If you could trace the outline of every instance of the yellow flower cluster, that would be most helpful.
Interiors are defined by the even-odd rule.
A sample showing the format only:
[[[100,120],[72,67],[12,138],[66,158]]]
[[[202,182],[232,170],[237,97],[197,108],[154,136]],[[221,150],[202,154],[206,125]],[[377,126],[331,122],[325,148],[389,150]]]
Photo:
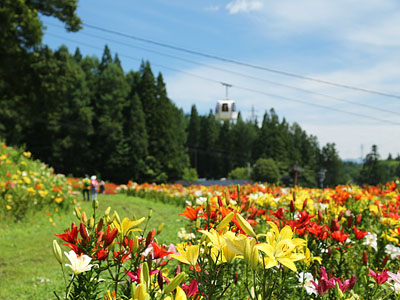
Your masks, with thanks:
[[[67,184],[64,176],[54,175],[52,169],[40,162],[32,160],[30,152],[25,152],[6,146],[0,142],[0,209],[13,218],[22,218],[28,210],[39,209],[45,207],[66,207],[73,202],[72,188]]]

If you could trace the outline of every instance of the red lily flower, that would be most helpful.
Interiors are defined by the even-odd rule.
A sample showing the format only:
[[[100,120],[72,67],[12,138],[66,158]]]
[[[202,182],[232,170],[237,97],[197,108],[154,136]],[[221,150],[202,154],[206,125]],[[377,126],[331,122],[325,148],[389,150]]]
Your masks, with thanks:
[[[187,206],[183,212],[178,215],[182,215],[194,221],[198,220],[197,219],[199,210],[201,210],[203,206],[200,206],[196,208],[190,207],[192,206]]]
[[[353,228],[353,229],[355,233],[356,239],[359,240],[366,236],[368,233],[368,232],[360,230],[361,229],[357,229],[354,225]]]
[[[108,225],[105,237],[104,249],[105,248],[111,244],[114,240],[116,237],[118,233],[118,229],[116,228],[114,228],[110,233],[110,228]]]
[[[370,269],[369,272],[368,276],[370,276],[374,278],[378,285],[382,285],[384,283],[388,280],[388,269],[386,269],[380,272],[376,272],[376,273]]]
[[[198,284],[196,280],[194,278],[189,285],[184,284],[183,282],[182,287],[182,288],[185,292],[188,297],[191,297],[195,295],[198,291]]]
[[[83,239],[83,240],[85,243],[89,241],[90,239],[88,235],[88,234],[87,230],[85,226],[81,221],[80,226],[80,234]]]
[[[154,254],[154,259],[158,259],[169,255],[170,254],[174,253],[173,252],[169,252],[165,250],[156,243],[152,242],[154,243],[151,243],[153,248]]]
[[[104,249],[100,249],[96,254],[96,258],[99,260],[106,260],[108,256],[109,252],[108,250]]]
[[[77,240],[78,229],[76,225],[73,223],[72,222],[71,229],[72,230],[67,229],[63,234],[54,234],[58,237],[67,242],[72,244],[76,244]]]
[[[347,233],[342,232],[341,230],[337,230],[332,233],[331,238],[341,243],[345,243],[344,242],[349,236],[349,234]]]
[[[288,210],[281,208],[279,209],[274,212],[273,213],[270,209],[269,212],[270,214],[274,216],[278,219],[283,219],[283,213]]]

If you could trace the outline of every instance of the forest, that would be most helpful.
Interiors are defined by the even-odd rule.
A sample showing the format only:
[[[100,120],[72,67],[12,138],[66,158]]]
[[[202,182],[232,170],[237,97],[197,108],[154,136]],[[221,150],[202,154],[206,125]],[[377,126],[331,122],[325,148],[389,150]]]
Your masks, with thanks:
[[[22,146],[32,152],[33,156],[54,167],[56,172],[74,176],[92,174],[117,183],[123,183],[129,180],[140,182],[173,182],[179,179],[194,180],[198,178],[217,179],[227,177],[279,183],[292,181],[294,170],[299,170],[298,184],[305,186],[316,186],[322,169],[325,174],[323,184],[327,187],[349,182],[376,184],[400,176],[400,164],[398,158],[381,159],[375,145],[362,164],[342,162],[333,142],[320,147],[317,137],[307,134],[298,123],[289,124],[284,118],[279,118],[273,108],[265,112],[262,120],[243,120],[241,116],[234,122],[216,122],[212,111],[201,116],[194,104],[190,113],[178,108],[168,96],[165,82],[161,73],[154,75],[149,61],[142,61],[138,70],[123,71],[118,54],[112,55],[111,49],[106,44],[102,57],[83,56],[78,47],[72,54],[64,45],[54,51],[42,43],[43,26],[38,16],[29,12],[33,7],[42,14],[56,17],[66,23],[66,30],[79,31],[81,21],[75,14],[62,9],[62,4],[25,4],[9,1],[8,7],[0,12],[3,18],[0,39],[0,59],[0,137],[10,145]]]

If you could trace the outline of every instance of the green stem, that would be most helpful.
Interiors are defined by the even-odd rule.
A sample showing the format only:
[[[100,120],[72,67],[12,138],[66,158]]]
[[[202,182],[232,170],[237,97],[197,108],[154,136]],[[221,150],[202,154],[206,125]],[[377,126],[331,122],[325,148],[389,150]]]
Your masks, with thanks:
[[[65,299],[68,299],[69,295],[71,291],[72,285],[72,283],[75,277],[75,274],[73,274],[72,278],[67,288],[66,297]]]

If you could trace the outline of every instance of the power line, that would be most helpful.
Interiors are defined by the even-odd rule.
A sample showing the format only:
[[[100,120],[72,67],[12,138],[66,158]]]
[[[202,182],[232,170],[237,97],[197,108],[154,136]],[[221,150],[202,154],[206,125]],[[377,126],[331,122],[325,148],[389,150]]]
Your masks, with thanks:
[[[156,45],[162,47],[171,49],[195,55],[209,58],[234,64],[265,71],[286,76],[320,83],[333,86],[352,90],[367,93],[378,95],[391,98],[400,99],[400,95],[391,94],[391,93],[358,87],[351,85],[339,83],[307,76],[295,73],[284,71],[262,66],[252,64],[215,55],[210,54],[181,47],[145,38],[140,37],[130,34],[128,34],[113,30],[93,25],[87,23],[83,23],[84,26],[100,31],[109,33],[140,41],[147,43]]]
[[[233,87],[250,92],[259,94],[292,102],[305,104],[310,106],[317,107],[329,110],[356,116],[371,120],[382,122],[394,125],[400,125],[400,123],[398,122],[382,119],[358,113],[351,112],[326,106],[297,99],[287,97],[275,94],[244,87],[239,86],[234,84],[229,84]],[[181,70],[155,63],[151,63],[153,65],[176,72],[184,74],[204,80],[209,82],[218,83],[224,83],[224,82],[213,79]],[[82,45],[99,50],[102,50],[102,48],[91,45],[74,40],[70,39],[54,34],[48,33],[50,35],[61,39],[66,40]],[[120,56],[137,61],[141,61],[141,59],[130,56],[123,54],[119,54]]]
[[[258,77],[249,75],[239,72],[215,66],[211,66],[188,59],[168,54],[158,51],[126,43],[108,38],[102,37],[89,33],[81,32],[80,34],[111,42],[133,48],[142,50],[160,55],[167,57],[172,58],[193,64],[205,67],[211,69],[218,70],[227,73],[232,74],[251,79],[267,83],[273,85],[283,87],[326,98],[367,108],[383,112],[392,114],[397,116],[400,114],[397,112],[378,107],[345,99],[329,95],[290,85],[284,84]],[[49,23],[49,25],[56,26],[54,27],[65,28],[64,27],[54,24]]]

